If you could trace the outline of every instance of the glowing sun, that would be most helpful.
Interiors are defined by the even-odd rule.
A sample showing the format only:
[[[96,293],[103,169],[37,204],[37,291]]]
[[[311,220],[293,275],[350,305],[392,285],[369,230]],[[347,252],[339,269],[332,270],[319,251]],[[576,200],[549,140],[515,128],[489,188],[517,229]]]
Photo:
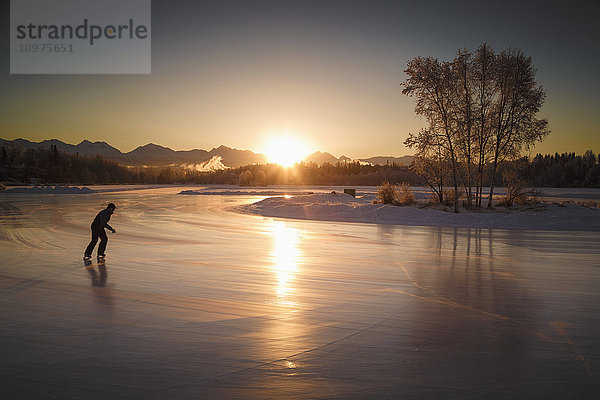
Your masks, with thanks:
[[[286,167],[289,167],[305,158],[309,153],[308,147],[300,141],[292,137],[286,136],[274,138],[266,145],[265,155],[267,155],[269,162],[279,164]]]

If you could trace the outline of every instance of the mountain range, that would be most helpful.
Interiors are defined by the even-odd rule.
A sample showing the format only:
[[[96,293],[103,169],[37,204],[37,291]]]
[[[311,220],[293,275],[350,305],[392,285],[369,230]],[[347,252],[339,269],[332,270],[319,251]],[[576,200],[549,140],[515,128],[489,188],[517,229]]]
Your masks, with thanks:
[[[98,155],[125,165],[160,165],[179,164],[210,165],[212,169],[218,169],[218,166],[235,168],[246,165],[268,163],[267,157],[263,154],[253,152],[249,150],[240,150],[222,145],[209,151],[200,149],[177,151],[170,148],[151,143],[136,148],[130,152],[124,153],[105,142],[92,142],[86,139],[76,145],[65,143],[56,139],[44,140],[40,142],[34,142],[24,139],[6,140],[0,138],[0,145],[6,146],[11,145],[18,145],[26,149],[31,148],[49,148],[54,144],[62,152],[87,156]],[[395,157],[391,156],[378,156],[357,160],[364,163],[384,165],[395,163],[402,165],[409,165],[414,160],[412,156]],[[334,164],[338,162],[353,161],[350,157],[342,156],[337,158],[329,153],[317,151],[306,157],[304,161],[320,164],[327,162]]]

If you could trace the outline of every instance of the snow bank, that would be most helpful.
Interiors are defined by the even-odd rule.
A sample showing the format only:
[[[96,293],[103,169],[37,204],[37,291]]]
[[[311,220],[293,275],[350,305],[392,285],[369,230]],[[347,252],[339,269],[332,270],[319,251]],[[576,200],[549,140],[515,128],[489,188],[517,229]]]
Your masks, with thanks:
[[[189,185],[181,185],[165,184],[161,185],[157,184],[135,185],[122,185],[116,184],[114,185],[93,185],[84,187],[82,186],[67,186],[69,187],[58,185],[54,186],[50,185],[46,186],[25,186],[9,187],[3,192],[14,193],[25,193],[34,194],[38,193],[45,194],[74,194],[97,193],[107,193],[133,191],[159,189],[170,189],[184,186],[189,188]]]
[[[122,192],[129,191],[146,190],[155,189],[172,188],[178,186],[178,185],[169,184],[165,185],[155,184],[149,184],[145,185],[96,185],[91,187],[92,190],[97,193],[103,193]]]
[[[84,194],[95,193],[95,191],[87,187],[68,187],[58,185],[54,186],[44,186],[22,187],[18,187],[10,189],[3,191],[5,193],[16,193],[39,194]]]
[[[491,211],[454,213],[428,208],[405,207],[377,204],[373,204],[374,193],[358,198],[343,194],[324,194],[302,195],[289,198],[283,197],[271,197],[255,203],[236,207],[237,211],[263,216],[331,221],[428,226],[510,229],[586,231],[600,231],[600,208],[595,208],[572,205],[551,204],[528,210],[507,210],[500,208]]]

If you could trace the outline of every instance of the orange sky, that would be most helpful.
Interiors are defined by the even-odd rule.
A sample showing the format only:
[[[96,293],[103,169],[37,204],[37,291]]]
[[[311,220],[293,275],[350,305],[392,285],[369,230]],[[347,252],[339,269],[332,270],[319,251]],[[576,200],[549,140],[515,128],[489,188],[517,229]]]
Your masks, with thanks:
[[[269,138],[281,134],[296,135],[313,149],[351,157],[411,154],[402,144],[408,133],[418,131],[425,122],[413,114],[414,101],[402,95],[400,86],[408,59],[421,55],[450,59],[463,45],[472,49],[487,41],[498,50],[511,46],[522,48],[538,69],[537,79],[549,93],[541,115],[549,118],[552,134],[534,150],[542,153],[600,151],[599,84],[596,74],[600,67],[594,36],[586,9],[568,10],[522,6],[522,16],[508,20],[493,17],[483,5],[450,5],[440,1],[433,9],[417,2],[402,6],[392,2],[237,2],[229,3],[213,2],[153,1],[152,42],[152,74],[148,76],[90,75],[9,75],[7,61],[0,79],[0,138],[11,139],[22,137],[33,141],[55,138],[74,144],[84,139],[107,142],[125,152],[151,141],[178,150],[227,146],[263,152]],[[464,24],[464,19],[475,21],[481,15],[491,16],[487,22]],[[542,27],[560,23],[561,29],[541,32]]]

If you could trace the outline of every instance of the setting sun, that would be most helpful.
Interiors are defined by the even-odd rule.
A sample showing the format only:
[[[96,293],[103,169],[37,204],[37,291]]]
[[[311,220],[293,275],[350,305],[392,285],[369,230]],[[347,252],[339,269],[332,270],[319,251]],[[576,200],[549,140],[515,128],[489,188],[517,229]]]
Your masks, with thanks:
[[[269,162],[279,164],[285,167],[289,167],[300,161],[309,154],[308,147],[303,143],[295,138],[287,136],[283,136],[272,139],[267,145],[265,152],[268,158]]]

